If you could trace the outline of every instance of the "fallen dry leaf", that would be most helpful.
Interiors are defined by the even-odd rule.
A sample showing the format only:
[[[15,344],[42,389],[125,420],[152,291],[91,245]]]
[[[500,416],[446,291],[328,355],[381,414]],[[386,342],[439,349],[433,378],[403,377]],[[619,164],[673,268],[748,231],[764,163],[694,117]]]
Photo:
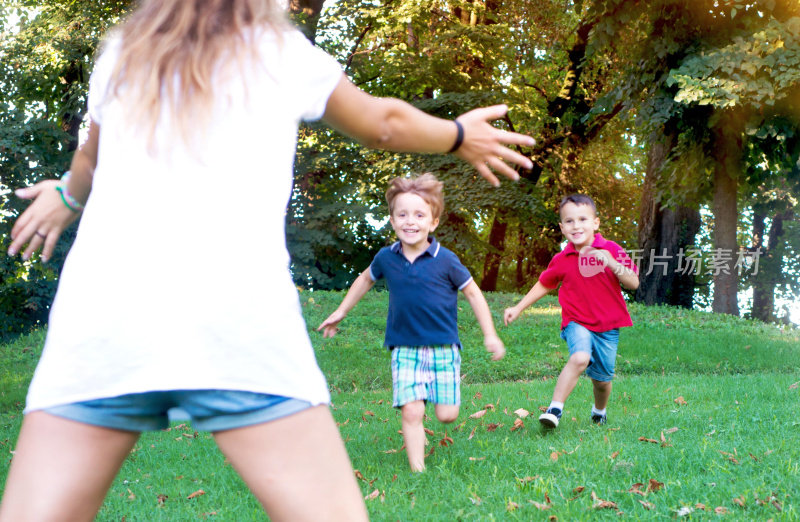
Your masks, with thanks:
[[[639,500],[639,503],[643,506],[648,510],[653,510],[651,509],[655,508],[655,505],[651,503],[644,500]]]
[[[618,509],[616,502],[604,500],[598,497],[594,491],[591,492],[591,497],[595,502],[592,507],[595,509]]]
[[[679,430],[679,428],[677,427],[673,427],[666,430],[665,429],[665,433],[670,434],[671,434]]]
[[[733,503],[743,508],[745,508],[745,498],[743,494],[742,496],[738,497],[736,497],[732,499]]]
[[[486,414],[487,410],[483,409],[469,415],[469,418],[477,419],[482,417]]]
[[[450,437],[446,435],[440,440],[439,445],[441,446],[445,446],[445,447],[453,444],[454,440]]]
[[[365,500],[373,500],[378,497],[380,494],[379,488],[378,490],[377,488],[369,494],[365,496]]]
[[[519,419],[515,419],[514,424],[511,428],[510,430],[513,431],[524,427],[524,423],[523,423],[522,419],[518,418]]]
[[[723,506],[719,506],[713,509],[716,514],[726,514],[729,512],[727,508]]]
[[[477,428],[477,426],[475,426],[471,431],[469,437],[468,435],[468,440],[470,440],[473,438]]]
[[[517,480],[522,484],[526,484],[535,480],[539,478],[539,474],[535,476],[527,476],[523,478],[518,478],[517,476]]]
[[[362,413],[366,416],[375,416],[375,413],[369,410],[366,410]]]
[[[645,436],[641,436],[637,439],[640,441],[643,441],[656,444],[659,444],[659,441],[654,439],[643,437]]]
[[[790,385],[788,389],[790,390],[797,389],[800,385],[800,381],[799,381]]]
[[[683,396],[680,396],[675,399],[674,400],[675,403],[682,406],[682,405],[686,405],[687,403]]]
[[[470,498],[470,501],[475,505],[479,505],[482,503],[482,499],[479,497],[478,497],[474,492]]]
[[[612,460],[619,456],[620,452],[621,451],[614,451],[610,456],[610,457]]]
[[[491,424],[487,425],[487,431],[491,431],[489,432],[495,431],[498,427],[502,426],[502,424],[494,423],[489,423]]]
[[[436,435],[434,434],[436,433],[432,430],[428,428],[424,428],[424,432],[429,435],[432,436]]]
[[[157,501],[159,505],[163,505],[166,501],[168,498],[168,496],[163,494],[159,494],[158,496],[157,494]]]
[[[535,507],[540,510],[546,510],[550,509],[551,506],[547,504],[544,504],[530,500],[529,499],[529,503],[530,503]]]
[[[491,403],[489,403],[484,406],[484,408],[487,410],[493,410],[495,409],[495,405]]]
[[[187,496],[187,499],[192,499],[205,494],[205,491],[201,489],[194,492]]]
[[[482,397],[482,393],[479,391],[474,394],[473,399],[481,399]]]
[[[547,411],[547,407],[545,406],[539,406],[539,408],[538,409],[543,412],[546,412]]]
[[[707,509],[705,505],[701,503],[696,503],[695,506],[696,509],[699,509],[704,511]]]
[[[664,483],[658,481],[654,479],[649,479],[647,490],[655,492],[659,490],[664,487]]]
[[[550,455],[550,459],[553,461],[557,461],[559,457],[559,453],[555,451],[553,451]]]
[[[640,489],[645,486],[644,485],[643,483],[635,483],[629,488],[628,492],[638,494],[642,496],[643,496],[647,495]]]
[[[552,502],[549,496],[545,490],[544,495],[545,501],[547,504],[551,504]]]
[[[469,457],[469,460],[472,461],[481,461],[486,459],[486,457]]]
[[[513,412],[520,417],[524,418],[530,415],[529,411],[522,408],[520,408],[516,410]]]
[[[578,494],[582,493],[585,489],[585,487],[583,486],[576,486],[572,491],[573,494]]]
[[[364,481],[366,481],[366,479],[362,473],[358,470],[354,470],[354,474],[357,479]]]
[[[738,465],[739,461],[735,458],[733,454],[719,450],[718,450],[722,455],[726,456],[727,459],[733,463]]]
[[[506,507],[506,510],[509,511],[513,511],[519,508],[519,504],[516,503],[512,501],[509,501]]]
[[[136,498],[135,494],[128,488],[127,490],[129,494],[128,497],[129,500],[135,500]]]

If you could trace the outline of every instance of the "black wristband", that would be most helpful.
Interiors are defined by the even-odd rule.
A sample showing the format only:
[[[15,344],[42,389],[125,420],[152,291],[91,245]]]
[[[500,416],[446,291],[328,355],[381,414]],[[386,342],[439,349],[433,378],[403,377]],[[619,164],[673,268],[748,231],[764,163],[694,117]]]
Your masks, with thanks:
[[[463,142],[464,134],[464,130],[462,124],[457,120],[453,120],[456,125],[457,129],[457,134],[456,139],[452,147],[447,153],[452,153],[459,149]]]

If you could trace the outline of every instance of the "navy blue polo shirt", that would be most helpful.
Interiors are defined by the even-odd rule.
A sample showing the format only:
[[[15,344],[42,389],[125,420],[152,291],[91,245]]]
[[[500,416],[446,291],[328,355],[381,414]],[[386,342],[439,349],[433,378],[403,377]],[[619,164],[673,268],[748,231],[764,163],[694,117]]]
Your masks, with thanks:
[[[389,304],[384,345],[388,347],[399,346],[460,345],[457,327],[457,305],[458,291],[467,286],[472,280],[470,273],[453,252],[443,247],[433,238],[429,238],[430,246],[411,263],[403,256],[401,243],[397,242],[380,250],[370,265],[370,276],[374,282],[385,276],[389,290]]]

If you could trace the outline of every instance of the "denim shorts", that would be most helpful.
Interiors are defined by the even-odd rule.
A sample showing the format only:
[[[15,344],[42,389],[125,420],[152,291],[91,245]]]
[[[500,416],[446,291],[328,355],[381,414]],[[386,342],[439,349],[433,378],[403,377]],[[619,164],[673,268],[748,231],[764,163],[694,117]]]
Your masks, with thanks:
[[[73,403],[44,409],[49,414],[89,424],[127,431],[146,431],[166,429],[169,424],[168,411],[173,408],[179,408],[188,414],[195,429],[207,431],[222,431],[267,422],[296,413],[311,407],[309,402],[281,396],[234,390],[176,390],[139,393]]]
[[[597,381],[609,382],[614,378],[615,366],[619,336],[619,329],[614,329],[603,332],[594,332],[575,322],[570,322],[561,330],[561,336],[568,344],[570,356],[577,352],[586,352],[590,354],[590,362],[585,372],[587,376]]]
[[[397,408],[414,401],[420,400],[429,401],[437,404],[460,405],[460,375],[461,355],[458,345],[411,347],[403,346],[393,347],[391,351],[391,363],[393,383],[393,406]]]

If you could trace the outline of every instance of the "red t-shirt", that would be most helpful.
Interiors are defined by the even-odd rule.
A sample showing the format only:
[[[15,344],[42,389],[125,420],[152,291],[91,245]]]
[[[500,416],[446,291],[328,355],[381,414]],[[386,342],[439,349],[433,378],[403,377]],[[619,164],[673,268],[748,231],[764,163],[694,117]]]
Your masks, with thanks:
[[[562,308],[562,329],[572,320],[592,331],[601,332],[621,327],[633,326],[622,294],[619,281],[611,269],[603,267],[594,257],[580,255],[571,242],[565,249],[553,257],[547,268],[539,277],[539,282],[546,287],[554,289],[559,286],[559,302]],[[607,250],[616,261],[638,273],[638,269],[619,244],[604,238],[599,234],[595,234],[591,247]]]

